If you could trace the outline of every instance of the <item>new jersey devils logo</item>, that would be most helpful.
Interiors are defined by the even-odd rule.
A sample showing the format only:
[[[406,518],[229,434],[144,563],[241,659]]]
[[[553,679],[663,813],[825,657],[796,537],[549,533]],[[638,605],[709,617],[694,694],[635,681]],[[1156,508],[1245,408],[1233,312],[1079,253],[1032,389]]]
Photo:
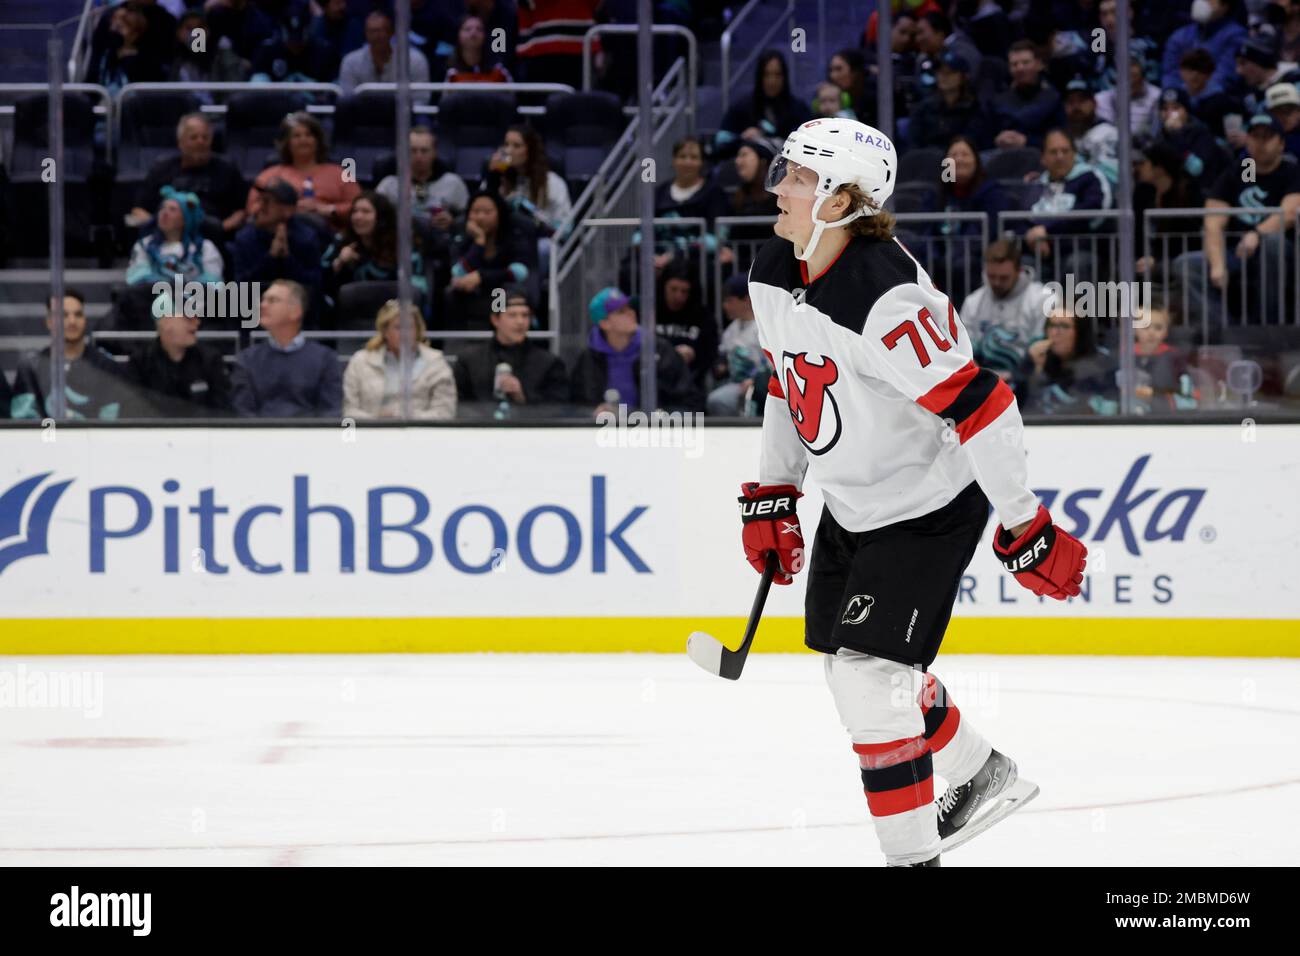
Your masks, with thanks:
[[[829,451],[840,438],[842,426],[838,405],[829,387],[838,380],[838,369],[833,359],[828,356],[815,356],[821,361],[815,364],[807,353],[785,353],[782,358],[781,381],[792,419],[801,440],[811,453],[819,455]]]

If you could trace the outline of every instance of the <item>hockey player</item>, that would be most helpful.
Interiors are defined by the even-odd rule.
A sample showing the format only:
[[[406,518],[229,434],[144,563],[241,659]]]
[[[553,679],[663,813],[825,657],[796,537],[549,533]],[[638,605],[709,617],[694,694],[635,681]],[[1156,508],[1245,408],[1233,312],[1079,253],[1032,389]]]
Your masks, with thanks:
[[[823,117],[795,129],[769,171],[768,188],[779,200],[775,235],[761,247],[750,272],[749,287],[761,343],[776,373],[769,383],[758,480],[741,486],[745,557],[761,572],[771,550],[780,558],[776,581],[788,585],[802,566],[805,546],[795,506],[806,473],[816,480],[826,501],[811,552],[805,611],[807,646],[823,653],[826,679],[859,761],[869,807],[888,865],[939,865],[939,855],[985,829],[1036,795],[1037,790],[969,724],[929,670],[945,633],[961,579],[987,523],[990,501],[999,519],[993,549],[1006,568],[1033,593],[1061,600],[1079,593],[1087,549],[1059,527],[1028,488],[1021,419],[1009,387],[973,362],[970,340],[952,304],[892,233],[892,216],[882,208],[897,178],[898,158],[888,136],[855,120]],[[934,800],[932,770],[950,782],[946,794]]]

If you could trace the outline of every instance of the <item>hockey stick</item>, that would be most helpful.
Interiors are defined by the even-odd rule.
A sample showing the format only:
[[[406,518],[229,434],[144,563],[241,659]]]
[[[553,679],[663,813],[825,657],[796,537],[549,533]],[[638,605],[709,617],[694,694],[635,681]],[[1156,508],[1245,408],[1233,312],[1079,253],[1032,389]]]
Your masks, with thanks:
[[[692,661],[710,673],[731,680],[736,680],[740,677],[761,617],[773,577],[780,563],[775,551],[769,551],[759,587],[751,609],[743,641],[738,650],[732,651],[711,635],[700,631],[693,632],[688,638],[687,652]]]

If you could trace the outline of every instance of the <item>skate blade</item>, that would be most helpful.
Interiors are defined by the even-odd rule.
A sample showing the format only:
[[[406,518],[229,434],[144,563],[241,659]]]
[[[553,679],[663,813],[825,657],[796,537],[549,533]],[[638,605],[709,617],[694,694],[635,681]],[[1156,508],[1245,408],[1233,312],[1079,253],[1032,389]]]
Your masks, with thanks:
[[[1018,778],[1000,793],[986,810],[955,833],[941,841],[941,853],[946,853],[961,846],[974,837],[979,835],[1035,798],[1040,793],[1038,785],[1022,778]]]

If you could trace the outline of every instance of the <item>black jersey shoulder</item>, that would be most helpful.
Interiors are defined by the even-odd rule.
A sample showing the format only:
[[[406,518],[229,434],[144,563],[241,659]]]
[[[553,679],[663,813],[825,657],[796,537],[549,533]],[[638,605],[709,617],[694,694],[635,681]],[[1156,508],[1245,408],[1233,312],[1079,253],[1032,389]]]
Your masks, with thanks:
[[[761,245],[751,267],[749,281],[762,283],[790,292],[802,286],[798,260],[795,255],[793,245],[790,241],[778,236],[772,236]]]
[[[839,258],[809,289],[808,301],[838,324],[860,334],[876,301],[897,286],[915,284],[918,280],[918,265],[894,239],[882,240],[858,235],[850,241]]]

